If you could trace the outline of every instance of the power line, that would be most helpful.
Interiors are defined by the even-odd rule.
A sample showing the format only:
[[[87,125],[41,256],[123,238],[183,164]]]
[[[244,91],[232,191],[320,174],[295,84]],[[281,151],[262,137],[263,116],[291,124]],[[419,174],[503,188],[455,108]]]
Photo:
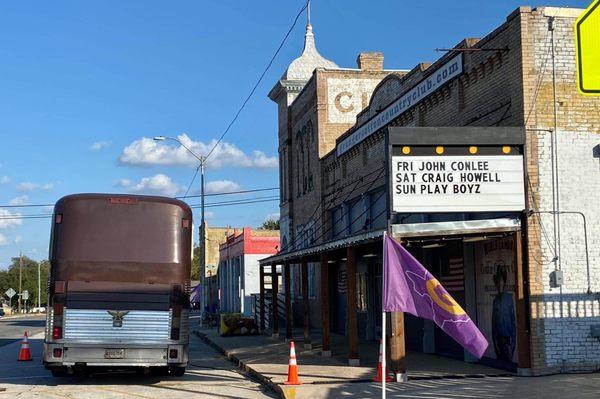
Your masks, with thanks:
[[[277,199],[273,199],[267,200],[269,199],[261,200],[251,200],[237,203],[217,204],[205,205],[205,207],[215,207],[232,206],[248,204],[259,203],[270,202],[279,201],[279,198],[275,198]]]
[[[279,190],[279,187],[267,187],[269,188],[264,188],[245,190],[232,191],[211,193],[209,194],[205,194],[205,196],[217,196],[230,195],[250,193],[258,192],[267,191]],[[49,203],[47,204],[34,204],[12,205],[11,204],[5,205],[0,205],[0,208],[20,208],[43,207],[54,207],[56,203]],[[185,196],[178,196],[173,198],[179,199],[196,198],[200,197],[200,195],[187,195]]]
[[[202,165],[198,165],[198,166],[196,169],[192,179],[191,180],[187,188],[183,197],[185,198],[190,190],[193,183],[194,182],[199,170],[201,166]]]
[[[236,121],[250,99],[253,95],[266,74],[272,65],[275,59],[279,53],[283,46],[287,40],[293,29],[296,25],[300,16],[308,7],[309,1],[306,1],[304,5],[297,14],[291,26],[285,35],[283,39],[279,45],[277,49],[269,61],[266,67],[261,74],[259,78],[253,87],[249,94],[243,102],[241,106],[236,113],[234,117],[228,125],[218,140],[204,158],[206,160],[208,159]]]
[[[236,199],[234,200],[221,201],[217,202],[212,202],[205,204],[205,206],[210,205],[215,205],[226,204],[242,202],[246,201],[250,201],[266,199],[270,200],[279,199],[279,195],[270,195],[272,196],[253,197]],[[195,209],[200,208],[202,204],[194,204],[189,206],[191,207],[189,208]]]
[[[265,188],[245,190],[234,191],[222,192],[215,193],[205,194],[205,197],[210,196],[218,196],[227,195],[240,194],[257,192],[279,190],[279,187],[271,187],[269,188]],[[186,196],[182,196],[174,197],[178,199],[193,198],[198,198],[202,196],[200,195],[188,195]]]
[[[266,196],[264,197],[260,197],[241,199],[237,200],[223,201],[211,203],[206,204],[205,207],[211,207],[234,206],[248,204],[271,202],[275,201],[279,201],[279,196]],[[0,220],[16,220],[31,219],[50,218],[54,215],[50,214],[28,214],[24,215],[16,214],[12,214],[9,216],[0,216]],[[194,205],[189,207],[193,209],[199,208],[201,205]]]
[[[352,188],[348,190],[348,194],[346,196],[341,202],[342,203],[346,202],[351,195],[356,192],[356,190],[360,189],[367,185],[372,186],[373,184],[373,180],[368,180],[365,182],[364,180],[369,178],[372,174],[379,173],[375,178],[376,181],[385,167],[381,167],[361,176],[358,177],[353,180],[344,183],[345,185],[337,188],[333,188],[332,192],[323,195],[321,200],[311,215],[308,219],[309,223],[321,205],[328,197],[333,196],[328,202],[321,213],[314,221],[314,230],[317,231],[317,223],[322,220],[325,213],[344,192],[349,185],[356,183]],[[294,247],[303,239],[301,234],[297,234],[290,245]],[[334,183],[335,186],[341,180],[337,180]],[[322,221],[319,228],[322,228],[324,223]]]
[[[370,184],[366,190],[360,195],[363,195],[369,193],[371,189],[385,170],[386,168],[382,167],[379,174],[371,181],[369,182]],[[321,233],[314,241],[316,243],[333,229],[335,222],[334,220],[326,230],[322,230]],[[371,210],[371,207],[369,206],[356,218],[350,222],[347,228],[350,228],[358,218],[362,217],[365,213]],[[346,212],[342,212],[340,219],[341,221],[346,216],[351,213],[351,207],[347,207]],[[371,203],[375,203],[388,191],[384,189],[379,194]],[[341,202],[346,202],[352,192],[348,193],[350,194]]]
[[[0,220],[15,220],[28,219],[47,218],[51,218],[53,214],[33,214],[29,215],[20,215],[4,216],[0,216]]]
[[[54,204],[29,204],[25,205],[0,205],[0,208],[17,208],[36,207],[43,207],[54,206]]]

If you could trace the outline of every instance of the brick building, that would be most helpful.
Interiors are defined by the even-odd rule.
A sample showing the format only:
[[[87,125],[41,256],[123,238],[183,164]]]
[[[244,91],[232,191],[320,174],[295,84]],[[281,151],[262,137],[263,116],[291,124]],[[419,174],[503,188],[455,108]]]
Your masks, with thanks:
[[[205,226],[205,241],[204,245],[199,245],[198,251],[202,251],[202,248],[206,248],[206,268],[199,261],[199,277],[200,281],[195,291],[199,292],[194,296],[199,300],[201,309],[205,306],[210,306],[216,303],[218,298],[218,284],[217,280],[219,261],[219,248],[220,244],[226,241],[231,228],[229,227],[209,227],[207,223]],[[200,252],[197,257],[200,258]]]
[[[259,293],[259,267],[258,260],[272,254],[276,253],[279,247],[279,230],[253,230],[247,226],[240,231],[235,229],[232,234],[228,234],[224,242],[219,244],[219,262],[218,281],[220,292],[220,311],[228,313],[241,313],[247,315],[252,314],[251,295]]]
[[[286,336],[291,336],[294,325],[304,327],[304,343],[311,345],[313,332],[319,329],[323,355],[330,355],[330,333],[346,336],[350,364],[358,364],[358,343],[377,339],[381,333],[381,237],[389,223],[400,239],[450,290],[491,342],[482,362],[527,374],[595,370],[600,366],[600,343],[592,334],[592,326],[600,324],[599,281],[600,273],[599,240],[600,211],[594,200],[600,178],[599,156],[600,98],[579,95],[576,87],[573,23],[582,10],[545,7],[521,7],[507,16],[506,21],[482,39],[465,39],[435,62],[419,64],[409,71],[384,71],[382,54],[366,53],[358,56],[359,69],[343,69],[317,55],[311,30],[308,26],[304,54],[289,67],[298,65],[308,50],[313,56],[304,61],[301,75],[287,71],[269,95],[279,105],[279,133],[282,245],[280,253],[260,261],[275,277],[280,264],[283,272],[283,288],[272,292],[284,300]],[[432,212],[393,211],[390,177],[391,156],[447,154],[467,157],[480,153],[522,157],[522,209]],[[475,361],[431,323],[406,315],[391,315],[393,335],[391,339],[392,365],[401,372],[402,348]],[[508,344],[499,343],[496,316],[497,299],[506,293],[511,311]],[[448,129],[418,130],[426,127],[452,127]],[[390,150],[392,144],[399,146],[397,153]]]

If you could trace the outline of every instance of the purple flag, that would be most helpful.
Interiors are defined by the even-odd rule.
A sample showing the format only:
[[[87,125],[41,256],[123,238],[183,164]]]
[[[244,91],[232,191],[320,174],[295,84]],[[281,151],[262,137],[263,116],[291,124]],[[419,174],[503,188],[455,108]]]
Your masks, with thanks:
[[[478,358],[482,357],[488,345],[487,341],[474,323],[462,308],[448,293],[441,285],[435,277],[395,240],[385,235],[384,240],[384,276],[383,307],[385,312],[398,311],[407,312],[419,317],[432,320],[444,331],[471,353]]]

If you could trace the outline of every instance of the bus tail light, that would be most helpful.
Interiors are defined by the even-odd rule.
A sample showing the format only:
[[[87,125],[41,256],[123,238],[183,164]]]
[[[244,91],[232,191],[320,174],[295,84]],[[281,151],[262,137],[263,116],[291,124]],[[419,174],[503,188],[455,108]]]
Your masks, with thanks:
[[[62,348],[54,348],[53,351],[53,357],[56,358],[61,358],[62,356]]]
[[[172,359],[177,359],[178,355],[178,350],[176,349],[170,349],[169,352],[169,358]]]
[[[62,337],[62,328],[58,326],[54,326],[53,329],[53,339],[61,339]]]
[[[178,328],[172,328],[171,331],[171,340],[179,340],[180,338],[180,329]]]

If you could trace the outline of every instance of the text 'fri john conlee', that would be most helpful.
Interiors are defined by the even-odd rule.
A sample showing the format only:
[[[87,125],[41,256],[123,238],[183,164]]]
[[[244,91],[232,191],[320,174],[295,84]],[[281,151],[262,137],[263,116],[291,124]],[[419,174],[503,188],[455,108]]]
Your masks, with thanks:
[[[402,194],[477,194],[481,192],[481,183],[500,183],[501,181],[497,172],[490,172],[488,161],[455,161],[451,162],[435,161],[398,161],[395,167],[395,194]]]

